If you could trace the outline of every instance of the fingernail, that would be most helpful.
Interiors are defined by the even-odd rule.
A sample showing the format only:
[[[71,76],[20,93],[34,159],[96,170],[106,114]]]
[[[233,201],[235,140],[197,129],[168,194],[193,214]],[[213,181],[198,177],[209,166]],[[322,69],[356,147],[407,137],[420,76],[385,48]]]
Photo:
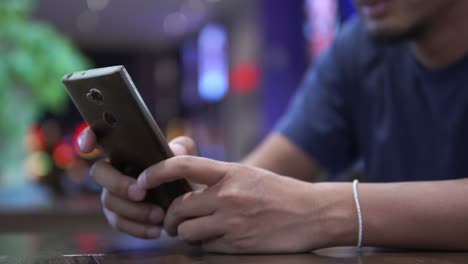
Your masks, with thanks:
[[[148,238],[157,238],[161,235],[160,234],[161,231],[159,227],[151,227],[147,229],[146,234]]]
[[[152,210],[149,215],[149,221],[155,224],[160,224],[163,218],[163,212],[161,208],[157,207],[153,209]]]
[[[184,155],[188,155],[187,150],[183,145],[176,143],[170,143],[170,147],[173,152],[175,156]]]
[[[83,150],[84,141],[84,137],[87,130],[85,130],[87,129],[83,130],[83,132],[81,132],[77,139],[77,143],[79,148],[81,149],[79,150]]]
[[[130,198],[135,201],[142,201],[146,194],[146,191],[142,189],[137,185],[136,184],[132,184],[129,188],[128,193]]]
[[[139,175],[138,176],[136,184],[142,188],[145,186],[146,178],[146,170],[145,170]]]

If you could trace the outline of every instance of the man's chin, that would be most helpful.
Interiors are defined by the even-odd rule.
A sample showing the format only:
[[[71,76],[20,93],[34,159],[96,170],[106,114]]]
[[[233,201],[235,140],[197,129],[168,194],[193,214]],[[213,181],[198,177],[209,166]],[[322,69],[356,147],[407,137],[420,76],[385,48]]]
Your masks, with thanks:
[[[384,42],[398,42],[410,40],[417,38],[421,33],[423,31],[423,27],[417,26],[409,28],[400,28],[396,26],[379,25],[375,23],[366,23],[367,31],[371,38],[377,41]]]
[[[387,42],[392,43],[399,42],[407,40],[409,40],[412,38],[412,34],[408,32],[401,32],[389,30],[372,30],[368,29],[368,32],[371,38],[376,41],[381,42]]]

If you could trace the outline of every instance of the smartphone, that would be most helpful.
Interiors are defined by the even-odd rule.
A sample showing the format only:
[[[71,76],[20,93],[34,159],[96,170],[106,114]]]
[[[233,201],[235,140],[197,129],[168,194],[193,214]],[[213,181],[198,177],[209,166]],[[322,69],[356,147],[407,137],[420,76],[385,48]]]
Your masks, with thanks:
[[[64,76],[62,81],[71,99],[86,122],[97,137],[97,142],[110,159],[112,165],[123,174],[136,178],[148,167],[169,158],[174,156],[163,134],[156,123],[127,72],[123,66],[112,66],[71,73]],[[175,198],[191,190],[189,183],[183,179],[168,182],[148,192],[145,201],[157,204],[166,210]]]

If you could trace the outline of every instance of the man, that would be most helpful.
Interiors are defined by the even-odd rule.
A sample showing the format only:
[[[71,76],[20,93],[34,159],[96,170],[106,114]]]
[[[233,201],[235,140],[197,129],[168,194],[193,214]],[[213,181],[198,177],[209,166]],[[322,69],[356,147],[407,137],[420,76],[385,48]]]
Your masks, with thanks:
[[[468,179],[464,179],[468,174],[468,90],[464,87],[468,82],[468,31],[464,28],[468,23],[468,1],[451,0],[355,0],[362,16],[343,29],[334,44],[308,73],[290,108],[273,133],[241,163],[229,163],[191,156],[194,152],[194,144],[189,138],[177,138],[169,144],[178,156],[150,167],[136,180],[121,174],[105,162],[97,162],[92,173],[96,181],[104,187],[102,198],[105,215],[112,226],[137,237],[154,238],[159,236],[162,224],[169,234],[178,236],[190,243],[199,243],[205,250],[230,253],[302,252],[329,246],[356,245],[361,226],[363,245],[371,246],[461,250],[468,250]],[[158,206],[140,203],[148,189],[179,177],[207,186],[175,200],[165,215]],[[359,184],[358,190],[363,223],[359,225],[357,208],[351,183],[307,183],[321,165],[331,171],[343,171],[358,159],[364,160],[368,183]],[[82,149],[87,152],[94,148],[95,136],[87,129],[79,141]]]

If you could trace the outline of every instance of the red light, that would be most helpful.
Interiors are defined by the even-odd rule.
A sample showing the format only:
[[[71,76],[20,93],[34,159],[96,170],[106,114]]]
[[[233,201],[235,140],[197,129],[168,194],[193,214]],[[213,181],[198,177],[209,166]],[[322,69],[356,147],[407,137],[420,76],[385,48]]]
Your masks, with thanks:
[[[73,164],[75,160],[75,153],[74,153],[72,145],[68,143],[64,140],[61,141],[61,142],[54,147],[52,154],[52,158],[54,162],[58,167],[63,168],[68,168],[73,165]]]
[[[41,151],[45,149],[46,147],[45,137],[43,132],[40,126],[36,124],[35,125],[31,125],[25,139],[25,143],[32,152],[37,151]]]
[[[88,126],[89,125],[85,122],[82,122],[80,123],[76,126],[74,134],[74,138],[73,142],[77,143],[76,142],[76,140],[83,130],[85,130]]]
[[[83,252],[88,253],[97,251],[99,248],[98,238],[95,234],[89,233],[81,233],[76,235],[76,242],[78,243],[78,247],[82,253]]]
[[[231,71],[230,78],[231,82],[231,86],[233,89],[235,91],[242,94],[250,92],[254,90],[258,86],[259,74],[259,70],[257,65],[253,63],[241,63],[234,66]]]

